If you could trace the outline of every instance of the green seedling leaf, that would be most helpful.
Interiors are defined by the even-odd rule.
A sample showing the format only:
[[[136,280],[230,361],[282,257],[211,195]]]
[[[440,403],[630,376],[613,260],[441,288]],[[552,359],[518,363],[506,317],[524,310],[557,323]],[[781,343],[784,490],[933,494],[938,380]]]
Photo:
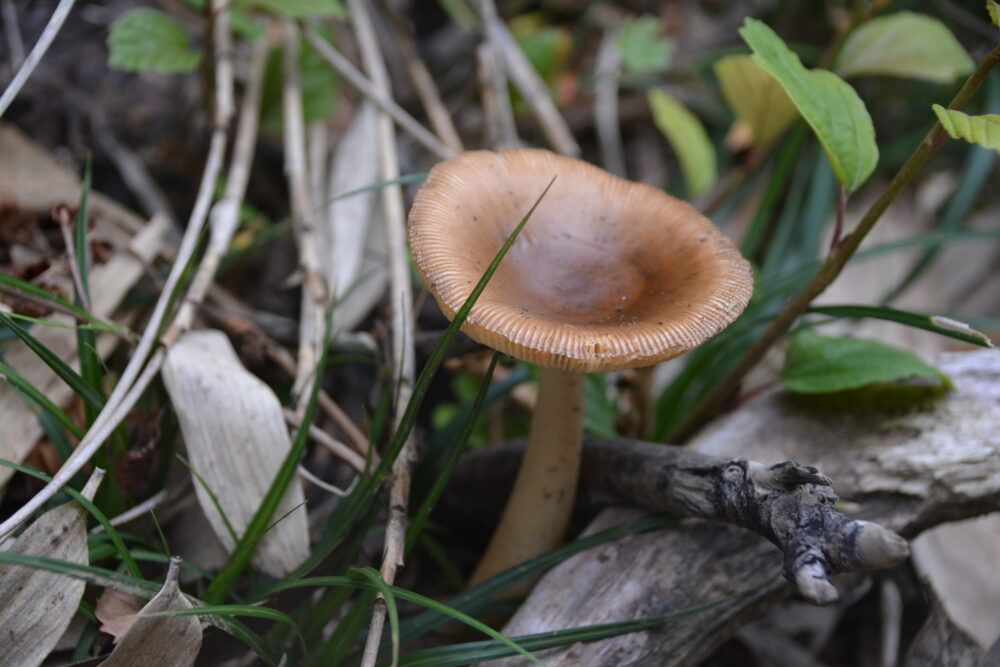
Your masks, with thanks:
[[[924,80],[945,84],[971,72],[975,66],[969,55],[943,23],[929,16],[906,11],[900,11],[890,15],[874,19],[855,30],[847,38],[833,68],[836,73],[845,78],[867,75],[883,75]]]
[[[280,16],[296,19],[311,17],[330,16],[337,18],[345,18],[347,14],[340,0],[244,0],[236,5],[247,9],[254,8]]]
[[[896,322],[904,325],[929,331],[978,346],[992,349],[993,345],[989,337],[965,323],[944,316],[930,315],[905,311],[882,306],[849,305],[811,307],[807,312],[827,315],[837,318],[859,318],[864,317]]]
[[[548,82],[552,82],[565,68],[573,47],[573,39],[571,33],[564,27],[546,25],[543,17],[536,13],[530,13],[513,18],[509,23],[509,27],[523,53],[536,71]]]
[[[835,174],[848,192],[853,192],[870,176],[879,160],[872,121],[864,104],[853,88],[833,73],[825,70],[807,70],[800,60],[770,28],[760,21],[747,18],[740,34],[753,51],[753,60],[777,79],[799,111],[818,137],[834,169]]]
[[[768,146],[781,136],[798,116],[798,111],[778,81],[747,55],[733,55],[722,58],[715,63],[714,70],[719,81],[724,98],[737,117],[737,121],[730,134],[731,140],[738,142],[739,130],[741,126],[749,130],[750,135],[748,145],[759,147]],[[736,144],[737,149],[744,146]]]
[[[676,46],[673,40],[665,36],[663,23],[656,16],[643,16],[624,21],[617,38],[617,45],[620,51],[626,76],[643,77],[664,73],[669,67]]]
[[[701,122],[679,102],[662,91],[654,90],[649,93],[648,98],[652,111],[654,122],[673,147],[681,166],[689,193],[696,196],[708,191],[716,180],[716,165],[714,149]]]
[[[987,11],[990,17],[991,21],[995,26],[1000,27],[1000,4],[994,0],[987,0],[986,5]]]
[[[823,336],[804,330],[794,338],[788,348],[781,380],[783,386],[793,392],[808,394],[829,393],[853,389],[872,384],[892,382],[914,377],[936,379],[943,383],[947,380],[937,369],[929,365],[910,352],[873,340]]]
[[[961,112],[944,108],[940,104],[931,106],[945,130],[952,138],[961,139],[1000,152],[1000,114],[988,114],[976,116],[971,116]]]
[[[191,47],[188,38],[180,24],[166,13],[154,9],[139,8],[125,12],[112,24],[107,42],[109,50],[109,67],[130,71],[152,71],[162,73],[169,73],[191,71],[199,64],[202,56],[201,52]]]

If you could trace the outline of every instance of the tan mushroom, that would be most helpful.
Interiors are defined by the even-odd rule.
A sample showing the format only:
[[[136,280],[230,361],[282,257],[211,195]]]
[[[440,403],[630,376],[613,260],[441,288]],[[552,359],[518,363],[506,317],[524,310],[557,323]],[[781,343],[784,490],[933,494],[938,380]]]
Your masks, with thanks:
[[[417,195],[409,217],[409,243],[418,270],[446,317],[453,318],[504,242],[553,177],[557,177],[468,316],[462,330],[478,342],[541,367],[539,396],[526,451],[510,498],[484,557],[472,577],[473,585],[561,544],[574,502],[581,450],[585,373],[647,366],[678,356],[718,333],[741,313],[752,295],[751,268],[728,237],[688,204],[647,185],[627,181],[584,162],[536,149],[520,149],[502,152],[474,151],[436,165]]]

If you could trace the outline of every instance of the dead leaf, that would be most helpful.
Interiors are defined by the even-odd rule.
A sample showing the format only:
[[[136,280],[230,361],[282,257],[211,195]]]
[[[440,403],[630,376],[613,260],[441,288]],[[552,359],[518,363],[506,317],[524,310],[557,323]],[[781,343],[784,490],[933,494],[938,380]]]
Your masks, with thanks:
[[[94,611],[95,615],[102,624],[99,631],[112,635],[116,643],[127,633],[143,604],[142,598],[132,594],[109,588],[104,591],[98,600]]]

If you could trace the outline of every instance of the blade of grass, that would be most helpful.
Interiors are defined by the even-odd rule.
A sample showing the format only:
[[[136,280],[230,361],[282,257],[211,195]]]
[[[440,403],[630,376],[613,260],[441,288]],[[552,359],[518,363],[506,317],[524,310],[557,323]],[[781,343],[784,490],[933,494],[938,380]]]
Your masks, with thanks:
[[[434,480],[433,485],[411,520],[411,524],[407,534],[404,553],[408,553],[419,536],[431,512],[439,499],[457,464],[461,454],[465,449],[483,407],[500,354],[495,351],[471,409],[465,419],[461,430],[445,454],[445,460]]]
[[[418,604],[467,625],[484,633],[503,644],[513,651],[511,655],[518,654],[541,666],[541,661],[495,630],[470,616],[425,596],[394,586],[387,586],[383,581],[383,585],[388,587],[393,595],[401,599]],[[280,590],[316,586],[346,586],[379,591],[381,587],[371,582],[355,580],[349,577],[332,576],[307,578],[278,584],[274,590]]]
[[[0,285],[8,287],[15,291],[21,291],[43,300],[48,301],[71,313],[79,319],[90,322],[90,327],[98,331],[104,331],[125,336],[133,340],[137,338],[136,334],[127,327],[111,324],[93,315],[82,308],[58,296],[25,281],[9,275],[0,274]],[[57,323],[51,323],[52,326],[68,326]],[[43,319],[38,321],[46,323]]]
[[[0,358],[0,374],[25,398],[36,404],[40,409],[53,418],[64,428],[79,440],[83,437],[84,431],[63,411],[35,387]]]
[[[363,478],[349,500],[344,505],[344,512],[340,516],[341,525],[335,526],[321,543],[317,545],[312,556],[290,576],[294,578],[303,576],[320,562],[343,536],[360,512],[369,505],[384,481],[415,423],[417,414],[428,391],[433,377],[443,360],[447,350],[472,308],[508,251],[535,210],[555,181],[554,176],[506,240],[462,306],[456,313],[414,384],[411,399],[405,407],[397,428],[379,465],[370,476]]]
[[[334,632],[308,664],[317,667],[322,667],[344,664],[346,656],[363,642],[363,632],[367,625],[371,614],[376,594],[376,590],[365,590],[344,617],[337,622]],[[337,590],[338,598],[343,597],[345,601],[353,591],[353,588],[345,587],[341,589],[330,589]]]
[[[527,650],[536,651],[567,646],[575,643],[588,642],[649,629],[668,622],[700,613],[757,591],[758,587],[737,592],[710,602],[669,613],[622,622],[579,627],[566,630],[520,636],[511,638],[517,644]],[[402,657],[399,667],[442,667],[464,665],[515,655],[506,643],[493,640],[433,648],[415,652]]]
[[[827,315],[837,319],[846,318],[869,318],[895,322],[911,327],[929,331],[978,346],[990,348],[992,344],[987,336],[969,327],[965,331],[959,323],[939,316],[900,310],[882,306],[850,305],[833,305],[809,308],[806,312]]]
[[[63,490],[69,495],[99,522],[104,528],[108,536],[114,544],[117,553],[130,575],[137,578],[142,578],[141,571],[118,532],[111,524],[106,515],[93,503],[74,489],[67,487]],[[30,467],[0,459],[0,465],[8,467],[46,482],[51,481],[51,477]]]
[[[90,406],[99,410],[103,407],[103,400],[82,377],[60,358],[5,313],[0,310],[0,323],[7,327],[77,394]]]
[[[427,172],[417,172],[419,173],[404,174],[395,179],[385,180],[339,194],[332,197],[316,207],[317,211],[336,201],[393,185],[404,185],[424,182],[427,176]]]
[[[331,312],[325,315],[326,325],[321,353],[318,360],[309,396],[298,432],[268,491],[223,568],[204,593],[204,600],[210,604],[216,604],[224,600],[249,563],[257,544],[271,525],[273,516],[289,484],[295,476],[297,468],[309,439],[309,428],[313,420],[328,356],[331,327]]]
[[[202,487],[208,495],[216,510],[222,519],[227,531],[234,542],[238,542],[239,538],[235,530],[222,507],[218,498],[211,487],[185,457],[178,453],[174,455],[189,471],[195,479]]]
[[[287,614],[275,609],[253,605],[209,605],[187,609],[175,609],[143,614],[150,617],[190,616],[209,617],[231,617],[242,616],[272,620],[289,626],[299,639],[302,650],[307,650],[302,636],[297,626]]]

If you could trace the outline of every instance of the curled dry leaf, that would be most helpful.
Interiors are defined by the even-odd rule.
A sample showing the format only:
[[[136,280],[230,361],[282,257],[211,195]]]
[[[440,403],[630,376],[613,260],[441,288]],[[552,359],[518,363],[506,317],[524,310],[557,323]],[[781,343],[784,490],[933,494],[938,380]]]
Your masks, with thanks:
[[[101,622],[100,631],[112,635],[115,644],[123,637],[131,626],[143,603],[142,598],[132,594],[112,588],[108,588],[102,593],[95,606],[94,614]]]
[[[2,633],[0,644],[0,665],[34,666],[40,664],[55,646],[75,614],[85,587],[84,581],[44,570],[12,565],[0,565],[0,626]],[[38,556],[87,565],[89,561],[86,532],[86,512],[77,502],[73,501],[48,511],[27,528],[8,550],[13,553]],[[91,500],[104,475],[104,471],[99,469],[94,472],[82,493]]]
[[[228,551],[234,549],[235,541],[229,527],[238,535],[242,535],[267,492],[291,445],[279,401],[270,388],[243,367],[225,335],[218,331],[202,330],[185,333],[171,348],[163,368],[163,378],[180,423],[192,468],[200,478],[194,480],[197,498],[214,531]],[[275,524],[262,538],[252,560],[254,566],[271,576],[282,577],[305,560],[309,554],[308,528],[302,488],[293,483],[287,490],[274,515]]]
[[[155,613],[191,609],[192,605],[179,589],[177,578],[180,558],[175,557],[171,560],[165,583],[159,592],[141,609],[109,658],[101,664],[107,667],[139,665],[146,667],[174,667],[193,664],[201,647],[202,637],[201,625],[197,616],[185,615],[152,616]]]

